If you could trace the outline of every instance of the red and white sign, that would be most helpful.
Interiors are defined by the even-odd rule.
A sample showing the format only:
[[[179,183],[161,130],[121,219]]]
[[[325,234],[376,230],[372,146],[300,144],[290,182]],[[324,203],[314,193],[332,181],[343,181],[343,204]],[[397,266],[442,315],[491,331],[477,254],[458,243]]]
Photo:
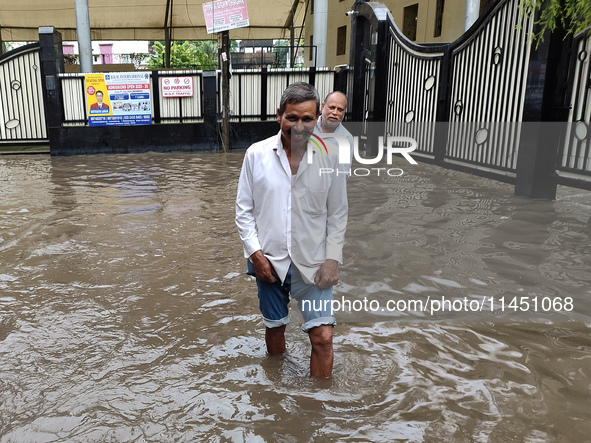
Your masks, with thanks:
[[[160,77],[160,83],[161,97],[165,98],[168,97],[191,97],[194,95],[193,88],[193,78],[189,76],[185,76],[183,77]]]
[[[206,26],[208,34],[215,33],[231,29],[249,26],[249,21],[246,0],[217,0],[215,1],[203,3],[202,7],[204,13]]]

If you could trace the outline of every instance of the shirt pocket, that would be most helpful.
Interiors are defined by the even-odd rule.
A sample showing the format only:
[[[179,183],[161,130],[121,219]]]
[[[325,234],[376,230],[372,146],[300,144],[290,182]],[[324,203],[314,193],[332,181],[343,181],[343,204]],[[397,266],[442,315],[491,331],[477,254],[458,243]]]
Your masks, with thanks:
[[[326,213],[327,201],[327,197],[328,191],[324,190],[319,190],[309,189],[304,196],[302,202],[302,210],[307,213],[311,215],[317,216]]]

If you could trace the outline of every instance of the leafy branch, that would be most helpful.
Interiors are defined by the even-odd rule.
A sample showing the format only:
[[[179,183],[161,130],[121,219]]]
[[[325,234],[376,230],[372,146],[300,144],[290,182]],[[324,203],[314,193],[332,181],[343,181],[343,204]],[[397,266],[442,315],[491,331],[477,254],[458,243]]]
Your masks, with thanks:
[[[532,41],[538,44],[544,41],[544,34],[547,32],[554,32],[559,24],[566,30],[566,36],[571,35],[576,35],[585,31],[591,35],[591,0],[521,0],[520,6],[523,16],[530,16],[534,14],[539,10],[539,17],[535,23],[538,27],[537,31],[531,34]]]

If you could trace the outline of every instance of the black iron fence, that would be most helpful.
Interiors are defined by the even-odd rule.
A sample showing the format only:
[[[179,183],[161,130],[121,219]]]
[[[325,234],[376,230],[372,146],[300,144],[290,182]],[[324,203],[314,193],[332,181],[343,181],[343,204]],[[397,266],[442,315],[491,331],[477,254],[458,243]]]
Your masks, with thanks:
[[[297,81],[306,81],[316,86],[321,97],[333,91],[338,82],[336,78],[338,74],[333,70],[312,68],[279,69],[233,70],[230,82],[230,117],[232,121],[263,121],[274,118],[282,92],[288,84]],[[154,123],[187,123],[204,121],[203,71],[181,70],[183,71],[150,71],[152,99],[152,117]],[[82,126],[88,124],[86,96],[84,85],[84,74],[60,74],[64,113],[63,124],[67,126]],[[172,98],[163,96],[160,85],[167,77],[188,76],[193,77],[194,91],[193,96]],[[216,72],[217,92],[221,91],[221,76]],[[217,93],[217,109],[221,109],[221,94]]]
[[[335,90],[335,86],[338,85],[337,72],[326,68],[319,69],[311,68],[280,69],[232,70],[230,82],[230,118],[234,121],[250,121],[274,119],[279,105],[279,100],[284,89],[291,83],[298,81],[305,81],[315,86],[322,97]],[[221,76],[218,76],[218,90],[221,90]],[[218,105],[221,110],[221,95],[218,95]]]

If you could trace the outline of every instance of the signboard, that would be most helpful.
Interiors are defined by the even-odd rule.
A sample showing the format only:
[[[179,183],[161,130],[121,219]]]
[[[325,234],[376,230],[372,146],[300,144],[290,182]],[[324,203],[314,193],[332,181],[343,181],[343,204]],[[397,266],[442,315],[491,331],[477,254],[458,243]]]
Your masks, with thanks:
[[[183,77],[160,77],[160,83],[161,97],[193,97],[193,77],[189,76],[185,76]]]
[[[209,34],[242,27],[249,27],[249,21],[246,0],[218,0],[210,2],[203,3],[202,7],[204,13],[207,32]]]
[[[133,72],[124,72],[120,73],[85,74],[85,85],[87,97],[87,109],[89,126],[119,126],[151,124],[151,103],[149,73]]]

